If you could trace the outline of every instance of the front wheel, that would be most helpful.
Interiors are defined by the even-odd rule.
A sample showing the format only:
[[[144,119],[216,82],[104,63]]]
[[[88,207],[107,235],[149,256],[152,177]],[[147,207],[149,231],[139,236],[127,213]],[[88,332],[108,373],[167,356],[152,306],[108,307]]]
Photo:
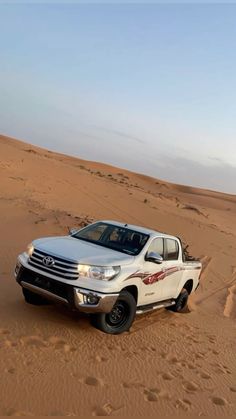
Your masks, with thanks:
[[[110,313],[97,313],[92,315],[92,324],[97,328],[102,331],[106,333],[113,334],[119,334],[129,330],[133,322],[136,312],[136,302],[133,296],[127,291],[122,291],[119,296]]]

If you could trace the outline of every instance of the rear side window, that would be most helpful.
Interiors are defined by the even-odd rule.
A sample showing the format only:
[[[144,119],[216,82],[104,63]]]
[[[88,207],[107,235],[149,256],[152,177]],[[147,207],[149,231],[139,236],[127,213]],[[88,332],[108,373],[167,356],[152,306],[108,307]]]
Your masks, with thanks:
[[[177,260],[179,256],[179,246],[177,241],[172,239],[166,239],[166,260]]]

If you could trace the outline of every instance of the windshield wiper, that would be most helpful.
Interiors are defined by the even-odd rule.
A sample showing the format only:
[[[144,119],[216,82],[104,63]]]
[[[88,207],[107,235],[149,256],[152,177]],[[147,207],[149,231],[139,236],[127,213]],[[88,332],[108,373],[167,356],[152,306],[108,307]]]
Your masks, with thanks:
[[[131,255],[134,255],[134,252],[131,251],[126,249],[122,249],[123,252]]]

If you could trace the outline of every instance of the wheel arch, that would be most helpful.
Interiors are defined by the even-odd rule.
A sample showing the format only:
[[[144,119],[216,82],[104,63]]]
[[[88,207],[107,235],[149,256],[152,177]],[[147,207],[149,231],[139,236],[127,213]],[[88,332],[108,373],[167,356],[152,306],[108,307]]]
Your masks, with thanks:
[[[128,291],[134,298],[137,304],[138,298],[138,289],[136,285],[130,285],[126,287],[121,290],[122,291]]]
[[[183,287],[185,289],[186,289],[189,295],[191,294],[193,287],[193,279],[190,279],[186,281]]]

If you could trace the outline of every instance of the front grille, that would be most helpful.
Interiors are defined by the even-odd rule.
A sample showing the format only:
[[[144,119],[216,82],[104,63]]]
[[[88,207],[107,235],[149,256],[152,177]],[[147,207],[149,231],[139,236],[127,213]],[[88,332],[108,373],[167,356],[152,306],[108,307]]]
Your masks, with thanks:
[[[34,249],[33,253],[29,259],[28,263],[32,266],[39,269],[44,272],[50,273],[64,279],[70,280],[74,280],[78,279],[78,263],[74,262],[49,254],[37,249]],[[51,266],[46,266],[43,261],[44,258],[49,256],[52,257],[55,263]]]

